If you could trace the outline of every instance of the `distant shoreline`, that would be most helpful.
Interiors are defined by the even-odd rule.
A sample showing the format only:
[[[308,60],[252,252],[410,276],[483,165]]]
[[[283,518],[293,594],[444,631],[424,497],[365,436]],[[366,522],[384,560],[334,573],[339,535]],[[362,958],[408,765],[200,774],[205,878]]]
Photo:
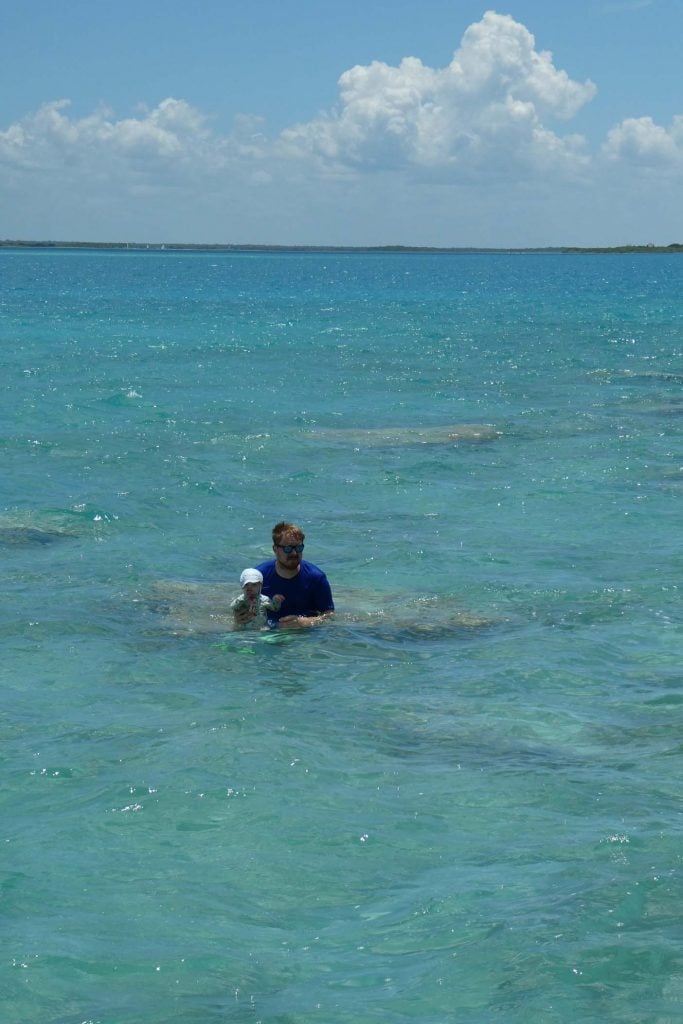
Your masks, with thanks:
[[[236,253],[240,252],[283,253],[371,253],[388,254],[395,253],[418,254],[604,254],[618,253],[673,254],[683,253],[683,243],[675,243],[665,246],[649,245],[628,245],[608,247],[585,247],[563,246],[541,247],[439,247],[396,245],[364,246],[341,246],[246,244],[103,242],[13,240],[0,240],[0,249],[77,249],[143,252],[151,251]]]

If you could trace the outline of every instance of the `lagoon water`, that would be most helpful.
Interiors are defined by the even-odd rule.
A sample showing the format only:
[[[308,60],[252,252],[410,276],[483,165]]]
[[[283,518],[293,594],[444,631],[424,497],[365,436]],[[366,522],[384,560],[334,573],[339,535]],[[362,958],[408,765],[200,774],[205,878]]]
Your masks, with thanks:
[[[0,411],[3,695],[2,994],[4,1024],[367,1024],[675,1022],[683,1016],[682,746],[683,258],[663,255],[487,255],[41,251],[1,251],[0,256]],[[225,612],[241,569],[268,556],[270,528],[282,517],[303,524],[307,556],[328,571],[340,611],[335,622],[309,632],[231,634]],[[482,438],[444,436],[462,424],[488,428]]]

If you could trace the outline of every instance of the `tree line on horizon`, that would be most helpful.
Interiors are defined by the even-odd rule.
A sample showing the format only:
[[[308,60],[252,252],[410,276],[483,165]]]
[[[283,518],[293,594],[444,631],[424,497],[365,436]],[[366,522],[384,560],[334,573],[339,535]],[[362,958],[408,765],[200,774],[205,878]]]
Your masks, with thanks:
[[[683,251],[683,243],[671,243],[665,246],[660,246],[653,243],[612,246],[481,247],[414,246],[397,244],[368,246],[255,244],[223,243],[152,243],[130,242],[101,242],[0,239],[0,248],[48,248],[149,251],[223,251],[339,252],[455,253],[557,253],[561,254],[584,253],[667,253]]]

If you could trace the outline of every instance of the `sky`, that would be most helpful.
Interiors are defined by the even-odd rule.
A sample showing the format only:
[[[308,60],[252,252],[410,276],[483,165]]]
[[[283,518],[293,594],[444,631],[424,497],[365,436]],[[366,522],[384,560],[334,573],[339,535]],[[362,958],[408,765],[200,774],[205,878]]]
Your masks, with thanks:
[[[683,77],[680,54],[683,24],[682,0],[499,0],[494,6],[460,0],[63,0],[0,0],[0,239],[306,245],[396,245],[474,247],[594,246],[683,243]]]

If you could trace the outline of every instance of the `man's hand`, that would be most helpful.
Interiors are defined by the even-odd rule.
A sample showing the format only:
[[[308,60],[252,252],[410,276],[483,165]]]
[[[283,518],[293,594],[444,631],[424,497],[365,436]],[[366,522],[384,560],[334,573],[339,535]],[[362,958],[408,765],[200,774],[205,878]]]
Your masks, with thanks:
[[[318,616],[298,616],[294,615],[284,616],[279,619],[279,626],[287,628],[310,628],[320,623],[331,616],[331,613],[325,613]]]
[[[315,618],[311,617],[291,615],[281,617],[278,621],[278,625],[281,627],[290,628],[304,628],[312,626],[316,620]]]

